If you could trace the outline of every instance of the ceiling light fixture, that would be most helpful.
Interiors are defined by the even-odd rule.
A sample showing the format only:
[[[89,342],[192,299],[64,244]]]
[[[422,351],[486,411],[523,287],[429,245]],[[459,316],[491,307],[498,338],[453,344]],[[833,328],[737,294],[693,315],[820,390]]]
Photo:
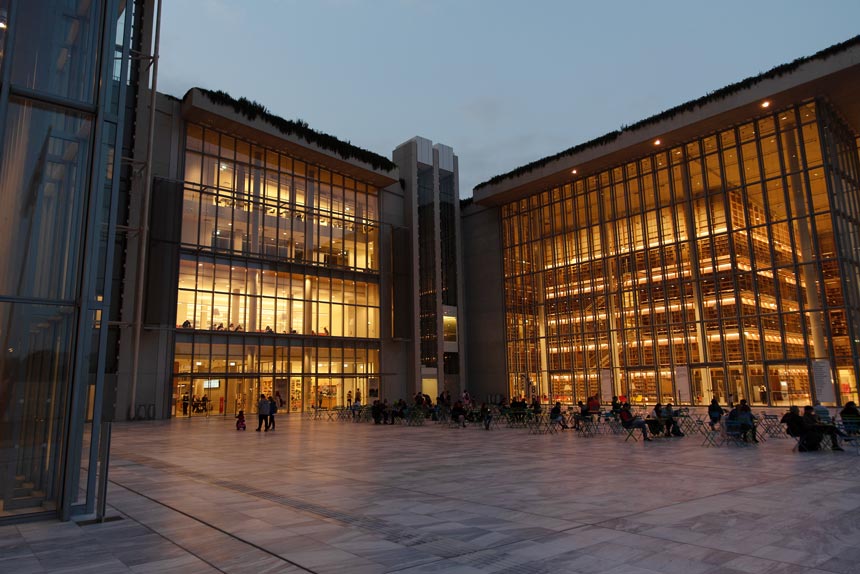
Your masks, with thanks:
[[[655,146],[657,146],[661,145],[661,140],[659,139],[657,139],[653,142]]]
[[[577,175],[577,169],[574,169],[570,172],[575,175],[576,173]]]
[[[770,101],[766,100],[762,102],[761,105],[762,108],[766,108],[770,107],[771,103]]]

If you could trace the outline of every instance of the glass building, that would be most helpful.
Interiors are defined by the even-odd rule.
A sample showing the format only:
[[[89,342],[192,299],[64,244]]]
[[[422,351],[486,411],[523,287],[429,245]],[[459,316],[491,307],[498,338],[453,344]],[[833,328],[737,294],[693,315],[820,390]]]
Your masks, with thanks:
[[[860,366],[860,169],[857,102],[841,95],[855,89],[859,58],[856,39],[830,51],[851,54],[841,68],[823,64],[830,54],[817,55],[798,65],[805,74],[823,69],[817,84],[805,84],[786,95],[791,78],[765,74],[748,86],[725,89],[745,104],[729,110],[717,97],[678,109],[498,178],[476,189],[476,201],[496,209],[501,258],[498,282],[502,284],[507,392],[571,404],[593,395],[625,397],[634,403],[668,402],[697,405],[743,399],[762,405],[810,404],[814,399],[837,404],[857,399]]]
[[[300,412],[314,407],[333,408],[359,398],[363,403],[379,396],[382,388],[383,304],[386,232],[380,217],[382,200],[380,188],[397,182],[392,161],[340,142],[340,153],[325,153],[306,126],[291,124],[300,136],[287,134],[279,117],[255,122],[234,109],[234,101],[225,94],[192,89],[182,101],[162,96],[159,113],[174,118],[170,129],[157,132],[156,142],[167,151],[153,188],[150,255],[147,271],[147,304],[141,363],[150,367],[136,398],[138,404],[151,405],[154,417],[233,415],[240,410],[254,415],[260,393],[280,401],[280,412]]]
[[[140,3],[74,0],[0,0],[0,214],[0,337],[3,343],[0,361],[0,521],[41,513],[65,518],[94,510],[103,432],[101,422],[113,416],[109,406],[103,410],[104,370],[107,329],[103,319],[111,300],[109,273],[112,255],[123,127],[122,121],[130,71],[129,48],[133,29],[140,29]]]

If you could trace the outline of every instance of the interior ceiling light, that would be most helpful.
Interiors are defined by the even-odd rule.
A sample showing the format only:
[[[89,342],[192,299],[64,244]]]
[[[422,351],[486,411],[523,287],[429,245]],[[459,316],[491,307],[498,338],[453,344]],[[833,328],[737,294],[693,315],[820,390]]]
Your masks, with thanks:
[[[762,102],[761,105],[762,108],[766,108],[770,107],[771,103],[770,101],[766,100]]]
[[[577,174],[577,169],[574,169],[570,172],[573,174]]]
[[[657,146],[661,145],[661,141],[660,139],[656,139],[655,141],[654,139],[654,145],[658,145]]]

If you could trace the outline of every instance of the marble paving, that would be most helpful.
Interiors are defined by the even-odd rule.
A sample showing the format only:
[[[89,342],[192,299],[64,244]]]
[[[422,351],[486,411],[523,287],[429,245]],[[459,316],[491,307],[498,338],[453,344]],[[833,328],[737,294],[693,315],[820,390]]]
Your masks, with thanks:
[[[276,432],[235,432],[231,418],[114,424],[108,503],[112,522],[86,525],[52,522],[0,526],[0,572],[18,573],[301,573],[480,573],[739,574],[860,573],[860,458],[855,451],[796,453],[791,439],[772,439],[755,447],[704,448],[700,436],[635,443],[610,434],[585,439],[569,431],[551,435],[533,435],[522,429],[380,426],[279,416]]]

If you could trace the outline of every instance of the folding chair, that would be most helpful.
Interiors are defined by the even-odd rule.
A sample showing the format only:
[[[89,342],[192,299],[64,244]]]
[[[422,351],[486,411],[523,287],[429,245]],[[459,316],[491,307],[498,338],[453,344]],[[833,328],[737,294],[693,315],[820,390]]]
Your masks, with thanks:
[[[735,421],[725,421],[722,427],[723,431],[722,434],[722,441],[724,445],[730,443],[739,446],[746,447],[755,444],[743,440],[743,434],[739,423]]]
[[[625,431],[627,435],[625,439],[625,442],[631,438],[635,441],[633,442],[638,442],[639,438],[635,436],[635,433],[638,429],[635,427],[626,427],[622,426],[621,428]]]
[[[720,433],[701,420],[697,420],[696,429],[705,437],[701,445],[702,446],[711,447],[709,446],[719,447],[721,442],[718,442],[720,438]]]

